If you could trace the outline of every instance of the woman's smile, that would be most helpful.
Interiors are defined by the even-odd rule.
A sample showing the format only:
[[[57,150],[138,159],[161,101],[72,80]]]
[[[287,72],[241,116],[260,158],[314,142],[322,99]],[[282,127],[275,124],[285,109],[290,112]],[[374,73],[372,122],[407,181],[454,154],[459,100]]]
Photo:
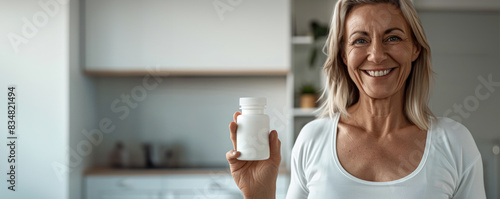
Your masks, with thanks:
[[[395,68],[390,68],[388,69],[376,69],[366,70],[362,70],[365,74],[369,76],[374,77],[380,78],[381,77],[385,77],[389,76],[394,69]]]

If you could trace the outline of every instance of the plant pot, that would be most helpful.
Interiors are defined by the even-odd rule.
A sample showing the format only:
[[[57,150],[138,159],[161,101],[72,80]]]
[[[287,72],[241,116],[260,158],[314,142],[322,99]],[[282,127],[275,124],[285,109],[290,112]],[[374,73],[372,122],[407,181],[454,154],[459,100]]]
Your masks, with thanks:
[[[317,104],[316,102],[317,98],[315,94],[302,94],[300,98],[300,107],[303,108],[314,108],[318,105]]]

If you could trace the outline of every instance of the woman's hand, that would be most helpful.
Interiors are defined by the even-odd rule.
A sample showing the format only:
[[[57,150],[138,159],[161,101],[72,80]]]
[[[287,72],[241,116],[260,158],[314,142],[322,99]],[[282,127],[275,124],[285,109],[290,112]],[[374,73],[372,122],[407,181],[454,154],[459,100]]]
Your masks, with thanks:
[[[243,161],[236,158],[240,156],[240,152],[237,151],[236,140],[237,122],[236,124],[237,117],[242,112],[235,112],[234,116],[234,121],[229,124],[230,136],[234,149],[227,152],[226,157],[230,165],[231,173],[237,185],[244,195],[245,199],[254,199],[252,198],[264,199],[275,198],[276,190],[276,182],[278,174],[278,171],[281,160],[280,148],[281,144],[276,131],[274,130],[269,134],[270,154],[270,158],[266,160],[256,161]]]

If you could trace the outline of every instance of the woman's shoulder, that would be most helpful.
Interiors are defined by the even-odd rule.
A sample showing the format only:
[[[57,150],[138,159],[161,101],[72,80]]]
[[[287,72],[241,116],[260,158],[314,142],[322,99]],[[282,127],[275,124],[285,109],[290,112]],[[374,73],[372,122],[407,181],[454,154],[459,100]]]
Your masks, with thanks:
[[[437,117],[432,123],[431,127],[431,131],[438,136],[445,137],[454,140],[458,142],[467,142],[474,141],[472,136],[469,130],[462,124],[452,119],[445,117]]]
[[[321,151],[329,149],[326,146],[332,145],[333,139],[334,129],[336,129],[336,122],[335,118],[324,117],[326,118],[318,118],[314,120],[307,123],[301,130],[295,141],[292,151],[292,158],[300,160],[306,160],[311,161],[311,159],[318,158],[318,153],[321,153]]]
[[[300,134],[304,133],[305,134],[310,134],[319,133],[323,131],[328,128],[331,128],[332,125],[334,125],[335,119],[333,118],[327,117],[323,117],[325,118],[318,118],[313,120],[309,122],[301,129]]]
[[[449,118],[443,117],[439,117],[431,124],[431,130],[433,143],[435,147],[439,149],[438,151],[444,152],[451,156],[457,163],[461,162],[466,164],[466,165],[470,164],[480,158],[480,153],[472,135],[470,132],[465,126],[458,122]]]
[[[317,137],[323,135],[325,135],[325,131],[329,132],[334,130],[336,128],[338,120],[339,114],[335,114],[331,117],[325,117],[317,118],[307,123],[301,130],[299,135],[305,135],[302,137]]]
[[[324,142],[330,140],[329,137],[333,136],[337,125],[337,119],[338,115],[333,117],[318,118],[314,120],[309,122],[305,125],[304,125],[296,139],[295,145],[304,145],[313,144],[319,142]]]

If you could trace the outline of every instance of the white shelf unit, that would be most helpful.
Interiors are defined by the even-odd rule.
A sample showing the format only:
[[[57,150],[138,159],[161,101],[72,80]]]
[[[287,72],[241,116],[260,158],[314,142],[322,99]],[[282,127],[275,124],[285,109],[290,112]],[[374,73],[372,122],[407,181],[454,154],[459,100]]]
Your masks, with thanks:
[[[292,42],[292,44],[299,44],[297,45],[306,44],[312,44],[313,42],[313,37],[311,36],[293,36],[291,40]]]
[[[318,0],[314,1],[302,0],[291,0],[292,32],[291,43],[292,57],[291,61],[292,81],[291,85],[292,97],[291,95],[293,105],[290,116],[293,139],[291,144],[293,145],[302,127],[309,122],[315,119],[319,112],[316,112],[317,108],[299,108],[299,98],[300,87],[310,84],[320,90],[323,85],[322,80],[324,79],[321,75],[324,58],[322,52],[322,43],[326,42],[326,38],[314,42],[310,25],[313,20],[322,25],[330,24],[334,6],[337,0]],[[317,58],[315,63],[311,66],[309,61],[313,48],[317,48]]]
[[[319,110],[316,108],[294,108],[293,111],[293,115],[296,117],[314,117],[318,114],[317,110]]]

